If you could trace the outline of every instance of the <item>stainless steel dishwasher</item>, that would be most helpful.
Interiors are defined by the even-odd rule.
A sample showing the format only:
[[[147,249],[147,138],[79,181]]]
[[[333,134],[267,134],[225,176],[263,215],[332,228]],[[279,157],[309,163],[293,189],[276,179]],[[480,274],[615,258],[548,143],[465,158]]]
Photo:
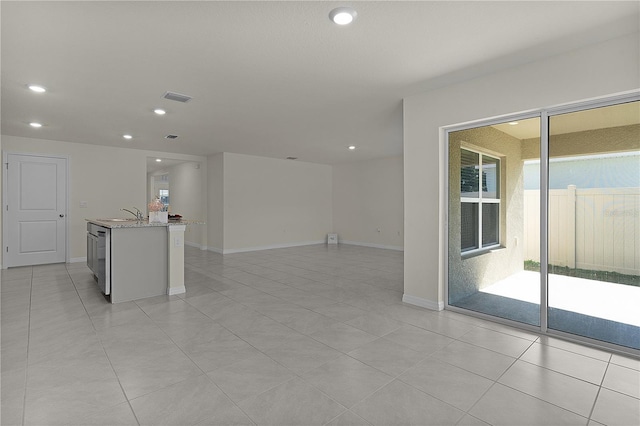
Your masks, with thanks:
[[[107,237],[109,233],[109,229],[104,227],[99,226],[92,223],[87,223],[87,265],[92,271],[100,289],[105,295],[109,295],[111,290],[109,275],[106,266],[107,254]]]

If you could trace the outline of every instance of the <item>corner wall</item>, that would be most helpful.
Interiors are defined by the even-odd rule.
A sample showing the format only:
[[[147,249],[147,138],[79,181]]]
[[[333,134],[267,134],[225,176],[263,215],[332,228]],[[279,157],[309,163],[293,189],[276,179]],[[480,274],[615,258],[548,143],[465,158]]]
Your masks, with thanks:
[[[331,166],[231,153],[223,153],[209,158],[209,216],[212,246],[210,250],[226,254],[230,253],[322,243],[326,242],[326,234],[332,231]]]
[[[333,231],[339,235],[339,240],[343,243],[360,245],[397,250],[403,250],[404,226],[403,171],[403,161],[401,156],[388,158],[333,165]]]
[[[200,221],[206,223],[206,200],[203,196],[206,180],[206,164],[202,164],[193,162],[186,162],[169,168],[169,187],[171,214],[179,214],[188,219]],[[195,226],[187,226],[184,237],[186,243],[201,248],[206,245],[206,234],[204,233],[201,225]]]
[[[444,273],[445,263],[444,240],[447,236],[445,175],[448,166],[444,162],[446,146],[442,127],[519,112],[599,97],[640,88],[640,35],[636,33],[552,57],[453,85],[404,98],[404,154],[405,244],[404,276],[405,280],[405,301],[440,310],[444,305]]]

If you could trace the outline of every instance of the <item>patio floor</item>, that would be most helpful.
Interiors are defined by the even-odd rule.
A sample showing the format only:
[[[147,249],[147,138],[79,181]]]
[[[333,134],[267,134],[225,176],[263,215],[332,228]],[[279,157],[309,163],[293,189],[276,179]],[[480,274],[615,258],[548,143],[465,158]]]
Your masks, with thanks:
[[[550,275],[549,308],[548,320],[549,328],[633,348],[640,350],[640,287],[631,286],[558,275]],[[530,271],[521,271],[452,304],[455,306],[532,325],[539,326],[539,273]]]
[[[566,276],[549,274],[549,306],[555,308],[640,327],[640,287],[592,280]],[[539,303],[540,286],[540,277],[538,272],[528,271],[522,271],[480,290],[482,292],[537,304]]]

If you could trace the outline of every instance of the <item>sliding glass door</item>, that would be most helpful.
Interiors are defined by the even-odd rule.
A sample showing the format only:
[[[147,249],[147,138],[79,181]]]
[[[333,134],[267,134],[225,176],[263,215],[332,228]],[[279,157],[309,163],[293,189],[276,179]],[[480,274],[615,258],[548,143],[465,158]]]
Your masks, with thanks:
[[[447,307],[471,311],[537,327],[542,331],[595,340],[640,350],[640,101],[634,100],[616,104],[541,112],[538,117],[452,131],[448,133],[448,230]]]
[[[540,288],[539,268],[534,266],[539,260],[539,215],[539,184],[540,118],[533,118],[495,124],[449,133],[449,188],[448,305],[536,326],[540,326]]]
[[[548,328],[640,350],[640,123],[640,102],[630,102],[621,104],[549,116],[548,214]]]

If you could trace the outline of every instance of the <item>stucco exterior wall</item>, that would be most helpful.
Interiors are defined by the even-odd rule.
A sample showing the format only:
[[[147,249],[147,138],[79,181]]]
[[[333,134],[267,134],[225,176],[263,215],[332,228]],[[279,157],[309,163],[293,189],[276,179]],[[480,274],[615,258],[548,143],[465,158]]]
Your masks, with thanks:
[[[576,156],[586,154],[599,154],[632,151],[638,150],[639,146],[640,124],[621,126],[555,135],[550,135],[550,157]],[[539,139],[523,139],[523,148],[522,152],[523,160],[534,159],[539,159]]]
[[[524,220],[523,210],[524,206],[523,163],[521,156],[521,141],[489,126],[449,133],[449,231],[448,235],[449,277],[449,304],[476,292],[480,289],[523,269],[523,255],[522,244]],[[501,158],[500,177],[500,248],[469,257],[461,256],[460,229],[461,225],[460,202],[460,147],[468,147]]]

